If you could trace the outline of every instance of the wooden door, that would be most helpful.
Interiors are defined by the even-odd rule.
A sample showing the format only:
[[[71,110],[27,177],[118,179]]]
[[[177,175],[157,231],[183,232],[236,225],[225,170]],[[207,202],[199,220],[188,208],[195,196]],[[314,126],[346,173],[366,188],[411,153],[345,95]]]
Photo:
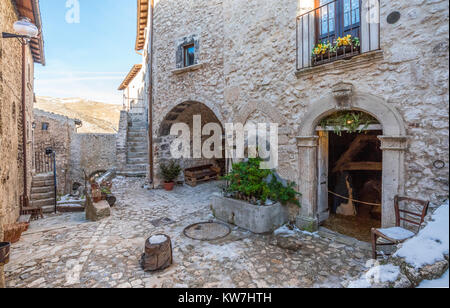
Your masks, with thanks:
[[[329,162],[329,131],[319,131],[318,163],[318,219],[320,224],[329,218],[328,188]]]

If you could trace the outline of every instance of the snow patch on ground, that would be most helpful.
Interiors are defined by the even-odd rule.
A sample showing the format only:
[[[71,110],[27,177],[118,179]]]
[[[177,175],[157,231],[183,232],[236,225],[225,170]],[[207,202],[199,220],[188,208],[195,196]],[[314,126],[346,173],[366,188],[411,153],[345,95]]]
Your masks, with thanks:
[[[348,288],[370,288],[374,284],[384,283],[391,282],[395,282],[398,278],[400,274],[400,268],[391,264],[386,265],[380,265],[372,267],[371,269],[358,280],[354,281],[349,284]]]
[[[445,260],[444,255],[449,254],[449,203],[448,201],[438,209],[436,211],[432,217],[433,220],[422,230],[421,230],[417,236],[405,242],[400,249],[396,252],[394,256],[404,258],[406,262],[410,264],[418,269],[426,265],[431,265],[437,262]]]
[[[149,243],[153,245],[156,245],[164,243],[167,239],[168,238],[164,235],[156,235],[149,238]]]
[[[240,248],[237,243],[232,242],[227,244],[221,245],[208,245],[201,248],[201,252],[203,253],[203,258],[206,259],[216,260],[217,261],[222,262],[227,259],[232,260],[240,259],[241,255],[240,253],[242,250],[241,246]]]
[[[276,236],[281,235],[279,236],[286,237],[293,236],[301,234],[315,237],[319,237],[318,232],[313,233],[305,231],[303,231],[294,226],[293,227],[286,225],[283,226],[274,231],[274,235]]]
[[[449,288],[449,271],[447,271],[440,279],[434,280],[426,280],[421,283],[418,287],[419,288]]]

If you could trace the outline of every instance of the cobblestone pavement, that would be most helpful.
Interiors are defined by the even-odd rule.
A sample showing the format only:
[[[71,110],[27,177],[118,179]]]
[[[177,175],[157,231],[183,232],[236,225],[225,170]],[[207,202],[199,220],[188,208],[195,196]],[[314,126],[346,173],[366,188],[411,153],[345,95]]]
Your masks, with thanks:
[[[226,238],[211,242],[202,242],[189,239],[182,234],[183,229],[190,224],[212,219],[210,207],[211,195],[219,190],[216,183],[208,183],[195,187],[177,187],[172,193],[161,190],[148,190],[143,187],[143,180],[118,178],[114,182],[113,190],[118,198],[117,206],[113,208],[111,217],[95,223],[85,221],[84,213],[54,215],[32,223],[28,232],[24,234],[20,242],[13,245],[10,263],[5,267],[7,287],[122,287],[127,288],[160,287],[342,287],[350,279],[360,275],[369,256],[369,252],[359,246],[341,244],[335,240],[310,234],[295,232],[295,239],[304,245],[298,252],[280,248],[274,235],[255,235],[237,228]],[[147,273],[140,268],[139,262],[146,238],[157,233],[166,233],[172,238],[174,251],[174,265],[163,272]]]

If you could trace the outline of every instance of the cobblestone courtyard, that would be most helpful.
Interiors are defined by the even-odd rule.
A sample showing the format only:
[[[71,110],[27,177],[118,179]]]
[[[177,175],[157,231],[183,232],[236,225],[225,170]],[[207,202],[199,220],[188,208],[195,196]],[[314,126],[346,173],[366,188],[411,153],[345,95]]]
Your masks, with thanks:
[[[114,182],[113,190],[118,198],[117,206],[112,209],[112,216],[97,223],[86,222],[83,213],[55,215],[32,223],[28,232],[24,233],[20,242],[13,245],[10,263],[5,267],[7,287],[132,287],[136,288],[151,287],[338,287],[345,286],[349,279],[357,277],[361,274],[370,255],[368,250],[358,245],[347,245],[328,237],[295,232],[293,236],[304,245],[296,252],[280,248],[274,235],[255,235],[235,227],[227,238],[211,242],[202,242],[189,239],[183,235],[183,229],[190,224],[213,219],[210,208],[211,194],[219,191],[216,183],[203,184],[195,188],[178,186],[172,193],[159,190],[152,191],[143,188],[143,180],[118,178]],[[172,237],[174,252],[174,265],[165,271],[154,273],[146,273],[140,268],[139,260],[144,248],[145,241],[151,234],[164,233]]]

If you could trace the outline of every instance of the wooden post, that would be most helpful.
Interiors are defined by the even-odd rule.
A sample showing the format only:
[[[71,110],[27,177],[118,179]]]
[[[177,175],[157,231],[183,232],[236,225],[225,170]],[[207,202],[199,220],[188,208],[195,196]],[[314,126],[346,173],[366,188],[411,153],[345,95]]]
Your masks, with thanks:
[[[144,271],[151,271],[162,270],[168,268],[173,263],[172,248],[171,240],[169,236],[160,234],[150,237],[145,243],[145,252],[141,258],[141,265]]]
[[[4,266],[0,265],[0,289],[5,288],[5,283],[4,270]],[[3,236],[4,238],[3,231],[3,213],[1,207],[0,209],[0,242],[3,241]]]

